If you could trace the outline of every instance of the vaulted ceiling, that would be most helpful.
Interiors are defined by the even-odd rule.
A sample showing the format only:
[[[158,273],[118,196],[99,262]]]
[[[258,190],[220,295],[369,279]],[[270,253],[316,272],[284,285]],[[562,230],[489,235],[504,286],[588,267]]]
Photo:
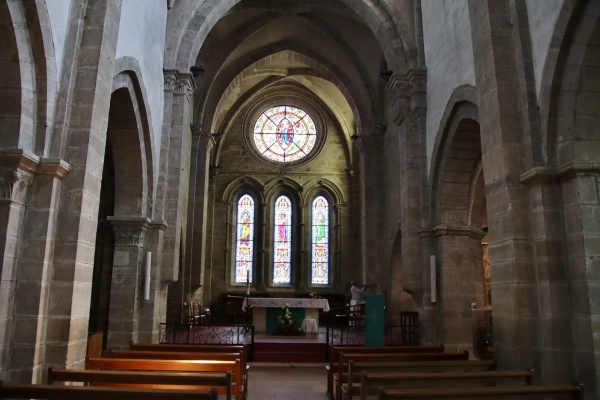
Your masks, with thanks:
[[[312,92],[324,103],[348,137],[362,130],[368,130],[380,121],[385,80],[381,80],[381,74],[398,68],[397,50],[393,46],[403,48],[396,28],[384,22],[391,16],[379,15],[395,11],[369,5],[370,1],[352,2],[345,0],[250,0],[213,2],[213,9],[207,0],[203,7],[195,7],[187,0],[176,0],[176,11],[194,13],[186,23],[181,17],[178,51],[181,53],[186,41],[195,41],[198,50],[192,64],[204,68],[204,76],[197,78],[196,120],[205,132],[220,132],[244,105],[252,101],[276,94],[279,88],[282,92],[297,89]],[[190,45],[184,50],[193,52],[194,45]],[[171,18],[170,26],[177,26]],[[197,33],[184,33],[186,29]]]

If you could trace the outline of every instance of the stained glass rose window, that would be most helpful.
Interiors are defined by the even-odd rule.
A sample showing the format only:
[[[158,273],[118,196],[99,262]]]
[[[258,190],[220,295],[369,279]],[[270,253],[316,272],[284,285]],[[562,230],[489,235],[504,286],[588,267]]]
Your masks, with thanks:
[[[257,149],[264,157],[270,160],[284,163],[291,162],[302,159],[309,154],[314,147],[316,142],[316,129],[314,121],[306,112],[299,108],[285,105],[281,105],[267,109],[259,116],[254,125],[253,138]]]

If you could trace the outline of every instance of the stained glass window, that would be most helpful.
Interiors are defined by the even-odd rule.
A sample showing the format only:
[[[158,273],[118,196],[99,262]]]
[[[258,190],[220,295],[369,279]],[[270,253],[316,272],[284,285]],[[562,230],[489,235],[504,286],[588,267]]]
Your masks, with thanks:
[[[311,284],[328,284],[329,270],[329,205],[327,200],[322,196],[317,196],[312,204],[312,251]]]
[[[284,163],[298,160],[308,155],[315,145],[316,141],[316,129],[314,121],[306,112],[299,108],[282,105],[268,109],[259,116],[254,125],[254,142],[259,152],[265,157],[270,160]]]
[[[276,201],[274,211],[274,256],[273,283],[291,283],[291,236],[292,232],[291,228],[292,212],[291,202],[289,198],[285,196],[279,196]]]
[[[237,206],[236,245],[236,256],[235,275],[234,282],[241,283],[252,282],[253,252],[254,254],[254,222],[255,218],[254,209],[254,200],[250,195],[246,194],[239,199]]]

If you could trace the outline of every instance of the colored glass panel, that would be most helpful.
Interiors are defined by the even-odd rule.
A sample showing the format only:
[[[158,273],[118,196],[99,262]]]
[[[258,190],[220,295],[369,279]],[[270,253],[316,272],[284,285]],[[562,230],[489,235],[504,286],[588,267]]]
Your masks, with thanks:
[[[254,247],[254,222],[255,218],[254,209],[254,199],[249,195],[245,194],[238,201],[237,213],[236,236],[236,254],[235,275],[234,282],[241,283],[252,282],[252,275]]]
[[[312,251],[311,284],[329,284],[329,206],[328,202],[323,196],[319,196],[313,201],[312,208]]]
[[[259,152],[266,158],[270,160],[284,163],[298,160],[308,155],[315,145],[316,141],[316,127],[313,120],[306,112],[299,108],[288,106],[277,106],[269,109],[262,113],[257,119],[254,126],[254,142]]]
[[[291,202],[289,198],[285,196],[280,196],[276,201],[274,211],[275,220],[274,241],[274,256],[273,283],[291,283],[291,239],[292,234],[291,225],[292,213]]]

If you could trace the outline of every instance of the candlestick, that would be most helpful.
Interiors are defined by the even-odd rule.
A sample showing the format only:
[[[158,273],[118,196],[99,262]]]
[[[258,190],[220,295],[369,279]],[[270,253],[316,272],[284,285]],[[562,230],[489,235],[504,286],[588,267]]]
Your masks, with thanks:
[[[250,292],[250,283],[249,278],[250,280],[250,271],[248,267],[247,271],[247,275],[246,273],[247,279],[247,286],[246,295],[249,296]]]

